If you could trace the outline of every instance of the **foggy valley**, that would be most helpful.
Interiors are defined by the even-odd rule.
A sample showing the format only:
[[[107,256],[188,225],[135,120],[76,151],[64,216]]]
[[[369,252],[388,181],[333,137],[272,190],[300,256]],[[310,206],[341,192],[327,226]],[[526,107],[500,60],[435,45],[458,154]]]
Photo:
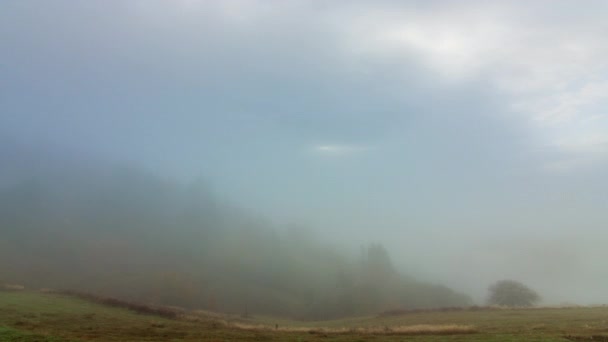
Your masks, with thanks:
[[[337,336],[370,326],[369,334],[437,334],[410,326],[440,324],[456,334],[477,334],[484,341],[495,330],[466,315],[481,314],[503,323],[510,307],[546,310],[566,307],[593,310],[608,305],[608,270],[605,266],[608,216],[608,43],[608,4],[598,1],[483,2],[479,1],[315,1],[199,0],[103,2],[23,0],[0,3],[0,288],[0,341],[12,334],[41,334],[53,341],[144,339],[140,337],[70,334],[44,322],[16,317],[19,305],[29,314],[29,302],[74,293],[102,304],[138,305],[200,312],[227,323],[226,340],[254,338],[229,324],[263,326],[262,332],[314,323]],[[521,322],[535,333],[570,331],[575,336],[604,336],[603,311],[581,312],[587,330],[544,326],[557,320],[540,315]],[[266,340],[300,340],[297,330],[266,336]],[[421,316],[406,316],[412,313],[439,313],[432,322]],[[186,334],[172,340],[201,340]],[[577,340],[557,333],[550,338]],[[342,322],[368,317],[373,321]]]

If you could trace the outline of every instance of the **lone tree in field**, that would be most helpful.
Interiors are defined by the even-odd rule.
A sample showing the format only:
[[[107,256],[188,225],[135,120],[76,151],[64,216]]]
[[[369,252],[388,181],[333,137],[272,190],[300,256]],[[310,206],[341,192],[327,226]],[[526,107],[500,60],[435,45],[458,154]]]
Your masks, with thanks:
[[[511,280],[501,280],[490,286],[489,289],[488,305],[515,306],[524,306],[522,307],[532,306],[540,300],[540,296],[533,290],[519,282]]]

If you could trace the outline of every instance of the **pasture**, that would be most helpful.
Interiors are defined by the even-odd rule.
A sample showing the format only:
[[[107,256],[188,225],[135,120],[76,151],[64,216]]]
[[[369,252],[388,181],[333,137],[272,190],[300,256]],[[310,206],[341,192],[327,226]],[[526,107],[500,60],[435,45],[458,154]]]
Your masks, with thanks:
[[[81,341],[313,341],[586,341],[608,341],[608,307],[586,307],[439,311],[417,312],[380,316],[361,317],[319,322],[304,322],[268,317],[252,316],[248,318],[197,311],[179,311],[178,318],[167,318],[152,314],[139,313],[130,309],[101,304],[85,299],[59,294],[19,291],[0,291],[0,341],[50,342]]]

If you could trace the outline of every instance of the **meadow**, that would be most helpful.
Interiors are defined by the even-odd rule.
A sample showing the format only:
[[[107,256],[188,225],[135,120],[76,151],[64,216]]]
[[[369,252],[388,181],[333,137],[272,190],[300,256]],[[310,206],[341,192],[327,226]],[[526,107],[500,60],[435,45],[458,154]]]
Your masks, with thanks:
[[[0,291],[0,341],[49,342],[82,341],[318,341],[587,341],[608,341],[608,307],[533,308],[529,309],[485,309],[441,310],[393,313],[388,315],[369,316],[326,321],[296,321],[264,316],[241,317],[202,311],[189,311],[176,308],[165,308],[176,312],[175,316],[152,310],[148,313],[141,309],[146,305],[122,305],[120,301],[95,300],[66,294],[19,291]]]

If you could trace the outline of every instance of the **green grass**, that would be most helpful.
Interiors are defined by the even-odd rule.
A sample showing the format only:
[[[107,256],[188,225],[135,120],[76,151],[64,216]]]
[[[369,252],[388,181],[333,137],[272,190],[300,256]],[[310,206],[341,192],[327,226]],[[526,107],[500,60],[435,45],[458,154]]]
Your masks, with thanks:
[[[63,339],[47,336],[40,335],[27,332],[20,331],[16,329],[4,327],[0,326],[0,341],[13,342],[59,342],[64,341]]]
[[[435,312],[411,313],[399,316],[385,317],[362,317],[320,322],[303,322],[259,316],[248,319],[241,319],[237,317],[199,314],[186,319],[172,320],[150,315],[137,314],[128,310],[95,304],[84,300],[61,295],[30,292],[0,292],[0,341],[41,341],[45,342],[76,341],[241,341],[245,340],[268,341],[567,341],[566,336],[596,337],[608,334],[608,308],[557,308],[480,311]],[[430,333],[409,335],[391,334],[390,330],[419,324],[442,326],[451,324],[474,327],[475,332],[455,335]],[[272,327],[268,329],[253,328],[261,325]],[[331,332],[343,328],[347,328],[341,333]],[[276,323],[280,326],[278,332],[274,328]],[[381,331],[381,333],[372,333],[372,329]],[[304,330],[307,326],[313,332]],[[390,334],[384,333],[385,328]]]

